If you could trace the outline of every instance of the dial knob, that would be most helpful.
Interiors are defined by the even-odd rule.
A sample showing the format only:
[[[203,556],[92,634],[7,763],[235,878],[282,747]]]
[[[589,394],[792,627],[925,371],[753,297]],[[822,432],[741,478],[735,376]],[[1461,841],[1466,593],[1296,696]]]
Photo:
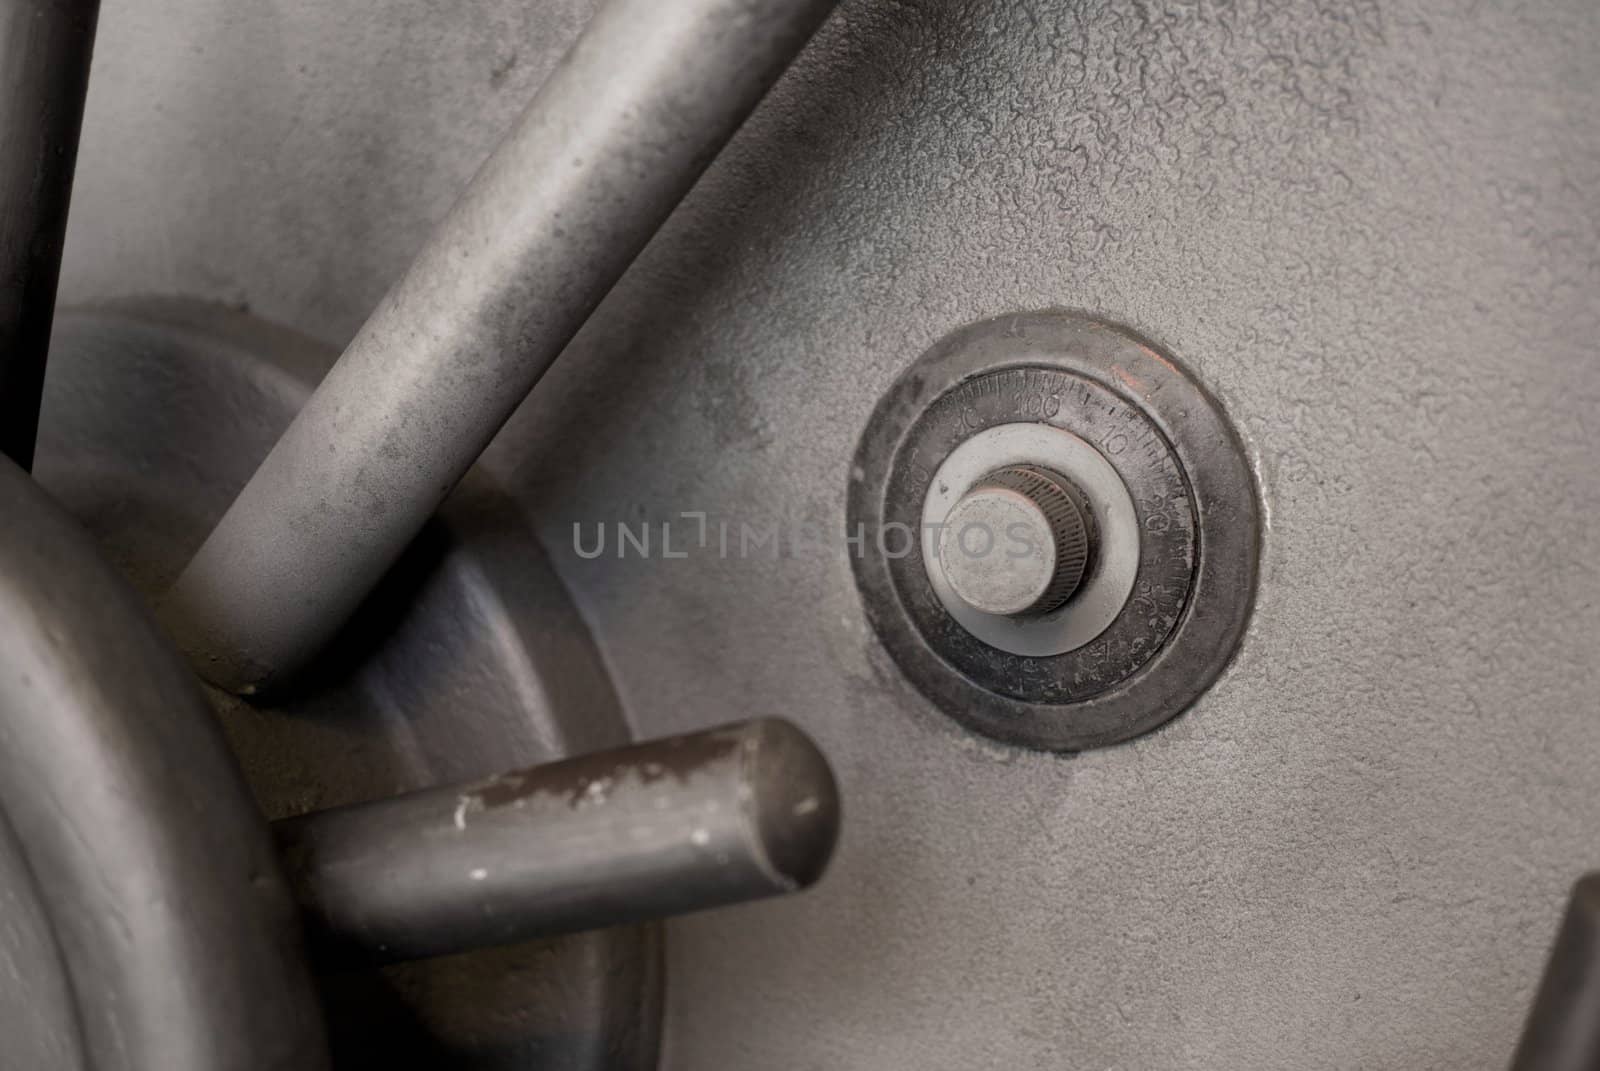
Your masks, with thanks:
[[[1094,533],[1093,520],[1081,491],[1060,474],[1035,466],[1012,465],[984,476],[952,508],[939,535],[939,563],[955,594],[979,611],[1000,616],[1038,616],[1063,606],[1080,585],[1090,563]]]

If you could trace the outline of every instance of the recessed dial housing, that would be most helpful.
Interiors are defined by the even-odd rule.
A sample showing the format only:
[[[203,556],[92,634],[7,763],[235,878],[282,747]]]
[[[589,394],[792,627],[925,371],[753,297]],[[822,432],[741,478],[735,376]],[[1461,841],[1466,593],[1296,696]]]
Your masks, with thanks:
[[[850,523],[870,534],[854,564],[868,614],[889,652],[916,686],[956,719],[984,734],[1027,746],[1066,751],[1118,742],[1163,723],[1193,701],[1223,669],[1242,635],[1253,598],[1259,541],[1255,487],[1242,450],[1215,401],[1170,359],[1128,332],[1068,313],[1037,313],[984,322],[954,333],[919,359],[883,398],[858,448],[849,497]]]

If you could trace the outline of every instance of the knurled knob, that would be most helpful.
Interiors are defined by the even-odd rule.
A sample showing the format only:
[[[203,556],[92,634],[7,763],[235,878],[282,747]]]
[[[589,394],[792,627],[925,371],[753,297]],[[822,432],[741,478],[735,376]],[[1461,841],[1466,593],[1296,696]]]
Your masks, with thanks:
[[[1059,608],[1076,592],[1089,566],[1094,535],[1093,520],[1081,491],[1064,476],[1036,466],[1012,465],[988,474],[963,495],[948,515],[939,538],[939,563],[952,589],[962,599],[981,612],[1006,616],[1038,616]]]

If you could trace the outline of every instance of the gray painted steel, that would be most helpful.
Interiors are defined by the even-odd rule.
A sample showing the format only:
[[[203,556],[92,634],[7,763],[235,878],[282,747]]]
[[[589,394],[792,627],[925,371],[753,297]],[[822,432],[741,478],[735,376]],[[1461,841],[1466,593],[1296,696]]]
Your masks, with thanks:
[[[77,1022],[77,1010],[70,980],[45,905],[45,898],[29,870],[27,857],[4,818],[0,815],[0,1024],[4,1024],[6,1056],[15,1066],[37,1071],[84,1071],[84,1040]]]
[[[361,612],[350,642],[324,653],[300,691],[251,704],[212,688],[209,695],[263,813],[272,820],[485,777],[503,770],[618,747],[630,741],[628,725],[588,631],[513,504],[480,471],[469,473]],[[182,302],[137,301],[60,315],[54,332],[35,479],[94,534],[101,550],[150,599],[170,583],[305,401],[338,351],[231,310]],[[656,1068],[663,984],[661,926],[638,924],[375,968],[350,967],[320,978],[336,1068],[448,1065],[454,1071],[492,1071],[533,1066],[550,1071],[644,1071]]]
[[[208,680],[249,694],[283,681],[317,653],[369,593],[834,5],[835,0],[612,0],[599,11],[399,282],[392,288],[172,588],[163,614]]]
[[[260,816],[190,671],[155,628],[134,592],[101,557],[86,533],[15,464],[0,458],[0,765],[0,817],[32,881],[70,986],[71,1028],[82,1037],[53,1041],[58,1056],[80,1049],[86,1066],[99,1071],[311,1071],[329,1066],[321,1010],[314,996],[298,916]],[[31,993],[45,1007],[21,1013],[33,1025],[62,1016],[52,972],[0,976],[0,986]],[[6,1061],[39,1050],[29,1027],[7,1023]]]
[[[1600,9],[1590,0],[1489,4],[1431,0],[1130,4],[1121,0],[850,0],[758,110],[501,436],[491,458],[531,512],[600,643],[642,734],[681,733],[767,705],[810,732],[833,760],[851,811],[829,876],[809,895],[669,923],[668,1068],[972,1069],[1338,1071],[1356,1067],[1501,1071],[1510,1059],[1572,880],[1594,863],[1600,760],[1599,450],[1600,226]],[[921,351],[954,328],[989,315],[1063,304],[1131,325],[1180,356],[1221,399],[1254,448],[1269,519],[1256,612],[1239,660],[1195,707],[1148,739],[1067,760],[976,741],[907,687],[867,630],[847,561],[824,556],[583,559],[571,553],[571,523],[663,521],[686,509],[761,526],[787,516],[839,524],[852,449],[878,396]],[[382,11],[326,0],[148,0],[105,10],[63,271],[64,298],[159,290],[239,303],[343,345],[578,31],[584,0],[388,0]]]
[[[100,0],[14,0],[0,7],[0,198],[0,453],[26,470],[31,467],[75,161]]]
[[[825,759],[799,729],[779,720],[765,719],[583,756],[470,782],[276,822],[274,832],[313,938],[329,959],[374,962],[408,959],[658,918],[797,891],[820,878],[837,838],[840,809],[836,786]]]

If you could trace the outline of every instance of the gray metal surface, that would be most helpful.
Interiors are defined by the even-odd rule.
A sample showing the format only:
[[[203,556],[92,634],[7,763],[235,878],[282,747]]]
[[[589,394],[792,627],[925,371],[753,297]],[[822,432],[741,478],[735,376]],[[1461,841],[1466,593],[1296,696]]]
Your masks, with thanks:
[[[0,752],[0,813],[35,890],[70,987],[69,1014],[63,1016],[57,970],[0,978],[7,990],[22,989],[45,1007],[20,1009],[26,1024],[4,1028],[23,1040],[3,1058],[8,1062],[40,1047],[27,1023],[63,1021],[80,1037],[52,1041],[58,1057],[80,1048],[85,1066],[101,1071],[311,1071],[329,1066],[324,1028],[307,966],[301,926],[267,831],[188,667],[156,629],[134,592],[101,557],[87,534],[16,465],[0,457]]]
[[[836,0],[608,0],[398,282],[388,293],[163,600],[163,618],[207,678],[242,695],[282,684],[321,650],[378,582],[823,19]]]
[[[829,878],[809,895],[671,923],[667,1067],[906,1071],[925,1068],[1498,1071],[1509,1061],[1575,869],[1595,853],[1600,529],[1597,263],[1600,174],[1600,12],[1591,1],[1188,4],[1050,0],[850,0],[738,136],[501,437],[496,451],[608,655],[624,701],[649,736],[747,715],[765,697],[815,737],[834,762],[851,812]],[[1240,659],[1195,709],[1146,740],[1068,760],[977,742],[914,694],[871,639],[844,555],[583,559],[571,552],[571,523],[676,517],[837,524],[854,441],[880,393],[920,351],[954,327],[994,313],[1066,303],[1133,325],[1182,356],[1219,395],[1255,450],[1270,518],[1257,611]],[[583,0],[389,0],[382,11],[324,0],[150,0],[108,7],[103,18],[63,275],[64,297],[164,291],[232,300],[341,344],[350,337],[578,28]]]
[[[826,760],[803,734],[784,721],[765,719],[591,754],[480,780],[279,821],[273,831],[310,933],[325,958],[350,962],[402,960],[664,917],[797,891],[820,878],[837,838],[840,800]]]
[[[0,169],[0,452],[27,471],[31,464],[73,174],[99,4],[98,0],[15,0],[0,7]]]
[[[84,1042],[76,1018],[75,998],[42,895],[28,867],[27,859],[8,824],[0,817],[0,1024],[4,1024],[6,1054],[17,1066],[40,1071],[85,1071]]]
[[[356,639],[328,651],[308,676],[306,691],[253,706],[214,689],[210,696],[263,812],[274,819],[492,775],[504,769],[625,744],[629,732],[590,636],[516,510],[483,474],[472,472],[361,612]],[[95,536],[103,550],[149,599],[167,586],[306,398],[335,352],[234,311],[185,303],[138,302],[59,316],[52,348],[35,475]],[[558,1071],[655,1067],[661,988],[659,928],[644,924],[321,978],[337,1067],[485,1071],[534,1065]]]

